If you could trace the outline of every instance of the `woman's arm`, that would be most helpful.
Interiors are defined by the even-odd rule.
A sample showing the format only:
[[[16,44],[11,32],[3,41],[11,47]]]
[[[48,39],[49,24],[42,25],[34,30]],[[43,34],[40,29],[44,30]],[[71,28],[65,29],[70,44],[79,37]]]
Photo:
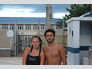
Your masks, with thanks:
[[[23,55],[22,56],[22,65],[26,65],[26,59],[28,52],[29,54],[30,48],[26,48],[24,51]]]
[[[40,65],[44,65],[45,63],[45,56],[43,51],[41,51],[40,58]]]

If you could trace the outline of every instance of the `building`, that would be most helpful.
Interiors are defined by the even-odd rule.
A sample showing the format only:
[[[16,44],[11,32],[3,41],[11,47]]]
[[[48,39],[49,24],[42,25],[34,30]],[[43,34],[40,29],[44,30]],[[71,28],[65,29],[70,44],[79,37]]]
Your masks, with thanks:
[[[16,53],[19,53],[24,50],[25,47],[29,47],[30,45],[30,43],[29,43],[32,36],[34,35],[38,35],[42,38],[43,42],[43,45],[47,44],[46,43],[46,41],[44,37],[45,26],[46,20],[45,18],[38,18],[24,17],[0,17],[0,30],[6,30],[7,33],[8,30],[12,30],[14,32],[14,36],[12,37],[13,39],[13,44],[11,49]],[[62,30],[60,26],[59,28],[56,24],[56,21],[57,23],[58,19],[54,18],[52,19],[51,20],[51,28],[55,30],[56,30],[56,38],[55,42],[62,44],[62,38],[61,40],[62,36],[61,37],[62,34]],[[3,47],[0,46],[1,50]],[[1,42],[1,38],[0,40]],[[7,49],[7,46],[6,47]]]

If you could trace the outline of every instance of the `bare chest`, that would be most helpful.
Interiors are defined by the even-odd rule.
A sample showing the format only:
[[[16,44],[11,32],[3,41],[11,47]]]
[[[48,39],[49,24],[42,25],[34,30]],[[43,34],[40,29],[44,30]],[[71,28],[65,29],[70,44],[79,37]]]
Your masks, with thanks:
[[[47,47],[45,51],[46,58],[47,57],[55,57],[59,56],[59,52],[58,48],[54,47],[53,48],[51,47]]]

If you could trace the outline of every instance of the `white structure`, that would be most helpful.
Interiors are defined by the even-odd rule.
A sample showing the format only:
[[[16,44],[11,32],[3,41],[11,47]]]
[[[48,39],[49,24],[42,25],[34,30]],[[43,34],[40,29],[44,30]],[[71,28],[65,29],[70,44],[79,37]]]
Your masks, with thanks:
[[[67,63],[70,65],[80,65],[81,64],[82,66],[84,57],[87,57],[88,59],[88,52],[90,45],[91,43],[92,45],[92,17],[74,17],[66,21],[67,25],[67,33],[68,37],[67,38]]]

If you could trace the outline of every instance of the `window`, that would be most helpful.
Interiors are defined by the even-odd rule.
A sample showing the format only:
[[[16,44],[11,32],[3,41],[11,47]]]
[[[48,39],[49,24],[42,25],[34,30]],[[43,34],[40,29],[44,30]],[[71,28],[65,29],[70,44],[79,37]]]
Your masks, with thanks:
[[[25,25],[25,29],[31,29],[31,25]]]
[[[43,30],[45,28],[44,24],[43,26]]]
[[[28,25],[25,25],[25,29],[28,29]]]
[[[51,25],[51,28],[54,29],[54,25]]]
[[[41,28],[42,30],[42,26],[41,24]]]
[[[2,29],[8,29],[8,24],[3,24],[2,27]]]
[[[33,25],[33,29],[35,29],[35,25]]]
[[[33,25],[33,29],[38,29],[38,25]]]
[[[41,25],[41,29],[44,29],[45,27],[45,25]]]
[[[29,25],[29,29],[31,29],[31,25]]]
[[[23,25],[18,25],[18,29],[23,29]]]
[[[10,25],[10,29],[14,29],[14,25]]]
[[[58,29],[58,26],[56,24],[56,29]]]

